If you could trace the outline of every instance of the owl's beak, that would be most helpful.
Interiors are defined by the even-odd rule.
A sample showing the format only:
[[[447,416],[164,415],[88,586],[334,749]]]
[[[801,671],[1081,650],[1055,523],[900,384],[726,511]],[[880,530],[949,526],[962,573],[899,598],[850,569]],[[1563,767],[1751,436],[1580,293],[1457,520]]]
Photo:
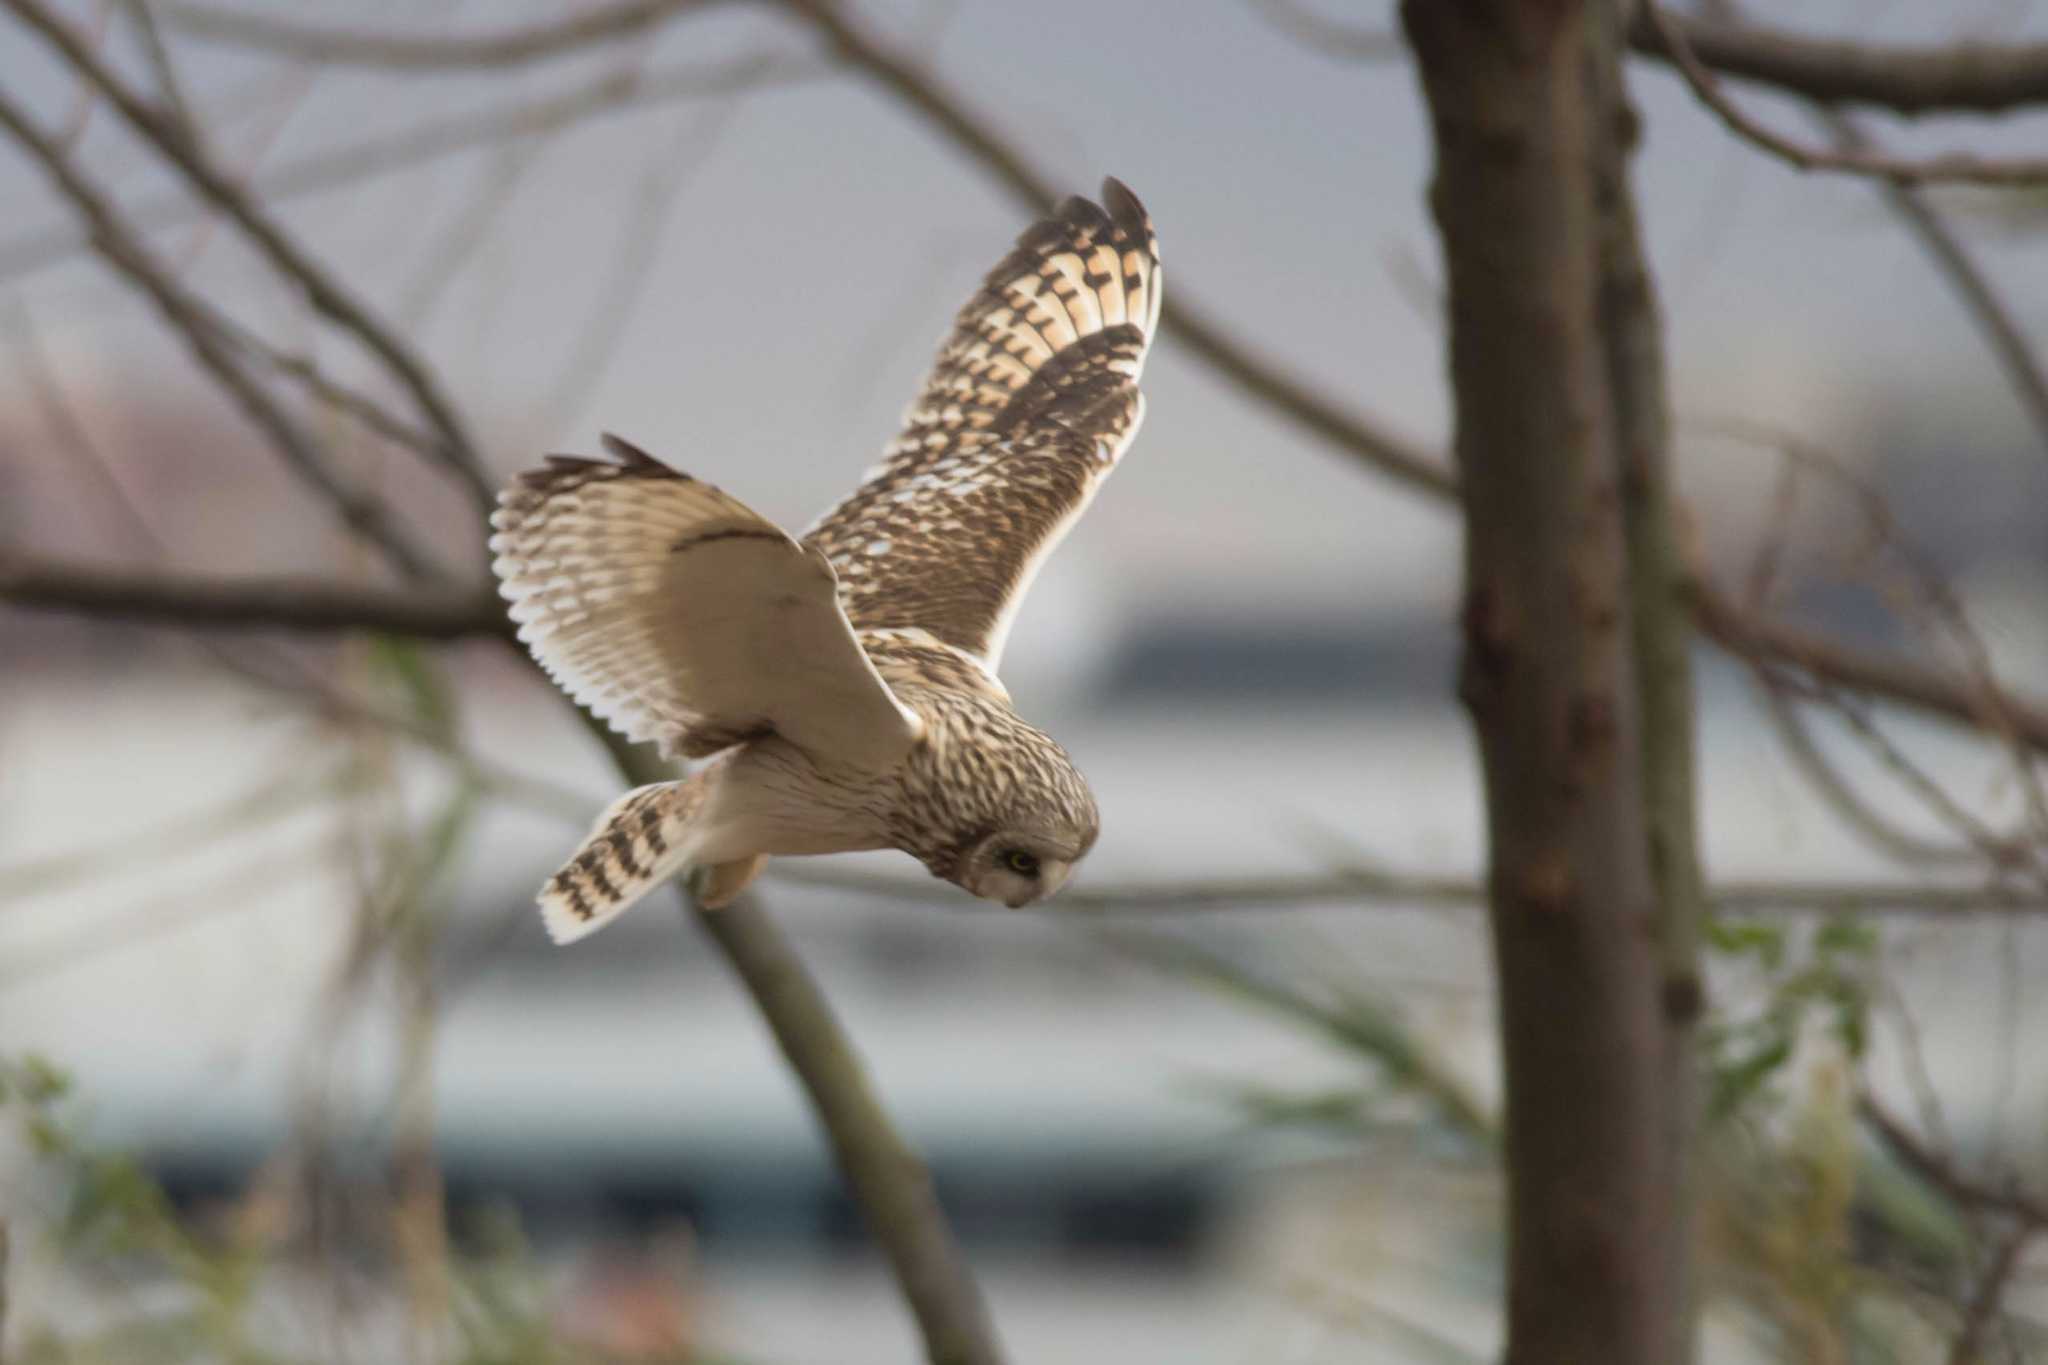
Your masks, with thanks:
[[[1068,879],[1073,869],[1073,863],[1056,860],[1048,860],[1041,864],[1040,876],[1032,892],[1006,902],[1009,908],[1015,909],[1049,899],[1058,893]]]

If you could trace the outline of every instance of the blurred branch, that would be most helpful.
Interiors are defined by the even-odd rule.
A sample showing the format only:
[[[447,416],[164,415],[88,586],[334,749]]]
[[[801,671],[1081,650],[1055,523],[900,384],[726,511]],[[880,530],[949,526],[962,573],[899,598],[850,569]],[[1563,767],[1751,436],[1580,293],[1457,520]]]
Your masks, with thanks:
[[[2016,1186],[1993,1187],[1958,1169],[1951,1160],[1924,1142],[1867,1092],[1857,1097],[1857,1113],[1879,1139],[1888,1154],[1962,1209],[2009,1215],[2034,1228],[2048,1227],[2048,1203]]]
[[[1983,1365],[1981,1352],[1985,1336],[1997,1315],[2004,1294],[2020,1265],[2022,1253],[2040,1230],[2033,1222],[2024,1222],[2007,1233],[1981,1277],[1977,1288],[1965,1310],[1961,1329],[1953,1342],[1947,1365]]]
[[[715,912],[703,909],[683,885],[688,912],[718,946],[755,1003],[805,1090],[853,1195],[890,1264],[921,1331],[930,1365],[1001,1365],[1002,1356],[979,1289],[956,1244],[925,1165],[895,1130],[842,1026],[804,964],[751,895]],[[605,746],[622,778],[637,785],[670,777],[664,765],[596,719],[578,711],[587,728]]]
[[[191,0],[169,0],[158,5],[168,23],[191,36],[268,53],[300,62],[416,70],[474,69],[489,70],[518,66],[592,46],[640,36],[688,9],[708,8],[709,0],[629,0],[580,11],[564,19],[475,36],[403,35],[334,29]]]
[[[1793,666],[1837,685],[1955,720],[1967,726],[2010,737],[2035,751],[2048,752],[2048,708],[2000,690],[1996,702],[1988,707],[1978,686],[1914,661],[1884,657],[1764,615],[1748,613],[1707,582],[1696,578],[1690,587],[1695,616],[1703,632],[1735,656]]]
[[[1392,910],[1479,909],[1485,904],[1486,888],[1473,877],[1413,877],[1366,868],[1345,868],[1314,874],[1083,884],[1066,891],[1040,911],[1048,916],[1199,913],[1246,909],[1374,907]],[[2048,913],[2048,893],[1996,885],[1925,885],[1895,882],[1807,882],[1779,879],[1730,879],[1709,885],[1705,898],[1715,911],[1727,915]],[[766,875],[783,884],[834,890],[908,904],[941,906],[965,913],[1000,914],[933,879],[882,874],[792,860],[772,862]]]
[[[1990,347],[2043,444],[2048,446],[2048,375],[2028,338],[1953,230],[1922,189],[1892,177],[1878,186],[1882,199],[1928,255]],[[1869,140],[1850,119],[1830,108],[1816,108],[1814,116],[1844,150],[1866,151]]]
[[[1646,20],[1657,30],[1663,52],[1670,57],[1697,98],[1736,135],[1802,171],[1836,171],[1876,176],[1898,183],[1962,182],[2002,186],[2035,185],[2048,181],[2048,161],[2036,159],[1989,160],[1963,153],[1950,153],[1923,160],[1897,159],[1853,149],[1831,151],[1806,146],[1770,129],[1738,108],[1721,90],[1713,74],[1695,53],[1674,18],[1660,6],[1650,5],[1642,10]]]
[[[1908,867],[1925,868],[1938,865],[1975,864],[1982,855],[1968,845],[1940,843],[1905,830],[1877,811],[1824,754],[1790,695],[1768,668],[1753,668],[1764,708],[1774,727],[1781,747],[1792,760],[1809,786],[1843,823],[1881,853]]]
[[[187,348],[270,441],[287,465],[328,502],[346,525],[382,550],[394,565],[412,577],[439,577],[440,571],[424,552],[414,547],[382,502],[344,484],[330,465],[324,448],[237,364],[206,305],[185,291],[128,231],[97,191],[78,173],[55,143],[35,126],[25,113],[0,91],[0,126],[37,160],[89,226],[96,252],[151,299]]]
[[[197,126],[165,43],[150,0],[122,0],[122,4],[136,32],[152,72],[159,98],[173,117],[189,136],[196,136]]]
[[[415,124],[398,135],[374,138],[315,153],[253,177],[249,187],[265,204],[276,204],[404,170],[484,146],[554,132],[587,117],[816,79],[826,67],[762,53],[728,62],[684,67],[650,75],[634,71],[612,72],[558,94]],[[80,243],[74,234],[60,230],[27,233],[0,244],[0,279],[13,278],[67,259]],[[178,225],[202,217],[204,211],[181,194],[143,198],[126,214],[133,225],[152,228]]]
[[[77,34],[38,0],[0,0],[46,40],[78,76],[103,93],[133,131],[156,148],[195,192],[229,217],[278,272],[299,286],[314,309],[360,341],[405,388],[444,443],[440,461],[462,481],[479,507],[491,506],[493,491],[480,457],[460,419],[426,366],[399,338],[381,326],[345,286],[308,255],[187,135],[173,117],[129,89]]]
[[[1947,112],[1989,113],[2048,101],[2048,44],[1960,44],[1924,47],[1884,46],[1821,39],[1747,24],[1716,22],[1645,4],[1637,14],[1630,32],[1631,46],[1643,54],[1671,63],[1680,44],[1720,75],[1767,84],[1824,103],[1871,103],[1905,115]]]
[[[141,571],[109,569],[24,556],[0,547],[0,602],[11,607],[182,628],[316,632],[366,630],[434,640],[510,635],[504,604],[494,595],[419,588],[391,589],[339,584],[329,579],[308,577],[214,579],[150,569]]]
[[[1398,35],[1389,29],[1364,27],[1328,17],[1297,0],[1250,0],[1251,11],[1274,29],[1314,54],[1342,62],[1405,60],[1406,50]]]
[[[672,136],[650,149],[646,167],[638,177],[633,204],[621,215],[620,238],[612,247],[603,278],[593,290],[584,321],[556,377],[536,406],[540,430],[554,430],[567,426],[599,382],[637,318],[639,306],[647,294],[646,281],[656,265],[684,189],[716,152],[737,109],[737,99],[700,111],[690,111]]]
[[[1002,1358],[979,1291],[949,1231],[927,1169],[897,1133],[873,1093],[863,1066],[813,978],[755,901],[747,896],[717,912],[701,909],[691,897],[692,915],[723,951],[757,1003],[787,1061],[803,1083],[849,1183],[921,1327],[931,1365],[998,1365]]]
[[[377,401],[328,377],[309,357],[284,352],[225,315],[213,311],[210,321],[220,334],[249,357],[294,381],[327,405],[355,420],[369,431],[431,459],[439,456],[439,440],[389,412]]]

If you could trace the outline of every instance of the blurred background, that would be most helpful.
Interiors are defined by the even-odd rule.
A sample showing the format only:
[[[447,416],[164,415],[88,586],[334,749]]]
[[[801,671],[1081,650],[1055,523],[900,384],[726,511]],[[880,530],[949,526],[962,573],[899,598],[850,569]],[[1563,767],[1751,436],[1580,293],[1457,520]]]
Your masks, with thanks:
[[[26,1124],[0,1170],[11,1248],[7,1341],[72,1360],[237,1358],[212,1331],[294,1360],[634,1358],[878,1362],[912,1359],[915,1338],[789,1075],[710,947],[658,899],[571,952],[547,944],[530,896],[618,787],[601,751],[543,680],[493,644],[195,634],[0,609],[0,1044]],[[979,910],[897,854],[772,868],[761,894],[832,996],[905,1133],[927,1157],[1018,1360],[1289,1361],[1489,1360],[1499,1344],[1498,1112],[1476,753],[1454,696],[1459,530],[1451,510],[1250,401],[1168,335],[1147,367],[1148,421],[1128,460],[1039,579],[1004,661],[1021,712],[1060,738],[1096,786],[1105,833],[1066,901],[1026,914]],[[850,487],[890,434],[952,313],[1031,217],[973,157],[771,5],[722,5],[540,62],[383,70],[225,42],[198,8],[150,7],[214,157],[434,365],[499,477],[615,430],[797,528]],[[1881,737],[1700,650],[1701,820],[1709,876],[1747,895],[1717,933],[1713,993],[1718,1119],[1708,1339],[1712,1359],[1939,1359],[1960,1217],[1861,1134],[1852,1097],[1865,1087],[2004,1181],[2048,1180],[2040,884],[2008,885],[1985,841],[2028,822],[2032,782],[1997,739],[1885,714]],[[1703,565],[1793,619],[1901,657],[1959,658],[1948,602],[2008,688],[2048,694],[2048,450],[1950,284],[1867,183],[1797,175],[1732,139],[1664,66],[1637,62],[1639,197],[1669,329],[1683,492]],[[861,3],[848,12],[1073,193],[1122,177],[1153,213],[1175,300],[1192,300],[1276,366],[1431,452],[1448,440],[1425,114],[1387,6]],[[95,258],[41,165],[8,149],[0,177],[0,551],[134,570],[379,582],[376,565],[290,478],[144,300]],[[13,17],[0,20],[0,90],[36,114],[192,291],[338,381],[375,389],[375,368],[311,316]],[[1861,40],[2048,42],[2048,9],[2024,0],[1833,0],[1770,21]],[[308,420],[464,581],[485,567],[478,518],[457,488],[312,404]],[[1935,198],[2025,333],[2048,327],[2047,199],[1956,191]],[[598,5],[523,2],[243,6],[335,31],[463,36],[567,19]],[[2038,149],[2047,119],[1875,126],[1902,151]],[[141,85],[155,68],[124,5],[70,3],[62,15]],[[2048,1291],[2024,1273],[2008,1298],[2016,1354]],[[457,1310],[420,1345],[421,1266]],[[1803,128],[1801,106],[1745,90],[1760,115]]]

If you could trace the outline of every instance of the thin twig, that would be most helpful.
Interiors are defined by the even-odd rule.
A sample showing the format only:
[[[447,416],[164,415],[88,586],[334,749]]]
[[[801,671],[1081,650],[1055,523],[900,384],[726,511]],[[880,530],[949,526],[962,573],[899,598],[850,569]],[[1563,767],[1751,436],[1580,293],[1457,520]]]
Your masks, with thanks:
[[[1994,355],[2044,446],[2048,446],[2048,374],[2028,337],[1947,221],[1921,188],[1890,178],[1878,187],[1888,207],[1920,244],[1961,303]],[[1833,109],[1815,109],[1815,117],[1847,151],[1867,151],[1869,140],[1852,121]]]
[[[442,575],[430,557],[413,545],[382,502],[348,486],[331,466],[325,449],[243,370],[210,319],[211,310],[176,283],[171,274],[129,232],[107,203],[71,164],[58,146],[0,91],[0,125],[33,156],[90,227],[93,245],[106,262],[148,296],[187,348],[270,441],[290,469],[321,495],[346,525],[383,551],[392,564],[411,577],[432,578]]]
[[[1952,1161],[1921,1140],[1867,1092],[1857,1097],[1857,1113],[1881,1141],[1888,1152],[1902,1165],[1963,1209],[2009,1215],[2037,1227],[2048,1227],[2048,1202],[2014,1185],[2004,1188],[1994,1187],[1956,1168]]]
[[[1782,749],[1798,767],[1807,784],[1851,830],[1861,835],[1870,845],[1908,868],[1978,863],[1979,851],[1966,845],[1938,843],[1901,828],[1876,810],[1824,754],[1797,708],[1795,700],[1766,666],[1753,669],[1766,714],[1771,720]]]
[[[1990,651],[1946,574],[1901,526],[1884,494],[1846,462],[1812,443],[1747,419],[1718,418],[1694,424],[1700,429],[1773,448],[1788,460],[1818,471],[1852,495],[1862,513],[1873,548],[1885,548],[1905,570],[1905,582],[1919,611],[1907,617],[1926,634],[1944,640],[1962,654],[1962,673],[1976,695],[1980,729],[2009,746],[2013,770],[2031,817],[2043,839],[2048,839],[2048,794],[2033,767],[2021,719],[1998,679]],[[1823,686],[1821,697],[1842,710],[1846,702]],[[1864,717],[1847,717],[1861,729]]]
[[[1948,1357],[1948,1365],[1981,1365],[1984,1340],[1992,1326],[2007,1288],[2020,1265],[2023,1252],[2040,1230],[2036,1224],[2024,1221],[2001,1240],[1997,1251],[1979,1279],[1978,1286],[1964,1312],[1963,1320]]]
[[[1274,29],[1306,50],[1324,58],[1345,62],[1391,61],[1406,58],[1406,46],[1391,28],[1369,28],[1325,16],[1298,0],[1249,0],[1252,12]]]
[[[251,189],[266,204],[273,205],[410,169],[484,146],[552,133],[580,120],[691,99],[816,80],[830,70],[819,63],[759,54],[727,62],[691,66],[649,75],[615,71],[561,93],[417,124],[396,135],[372,138],[312,154],[252,177]],[[39,230],[0,243],[0,279],[14,278],[67,260],[81,243],[75,233]],[[205,211],[180,192],[139,199],[127,216],[137,226],[153,228],[179,225],[202,217]]]
[[[1998,709],[2000,724],[1987,724],[1984,704],[1975,684],[1914,661],[1885,657],[1770,617],[1747,613],[1713,586],[1696,578],[1691,589],[1693,608],[1702,631],[1736,658],[1760,658],[1799,668],[1837,685],[1948,718],[1974,729],[1988,728],[2040,752],[2048,752],[2048,708],[2001,691]]]
[[[655,148],[639,182],[633,206],[621,216],[622,239],[612,249],[604,280],[595,290],[592,306],[556,377],[537,407],[538,428],[552,432],[569,424],[599,380],[628,332],[646,295],[645,279],[654,267],[685,185],[711,160],[737,110],[736,100],[680,115],[687,123]]]
[[[122,0],[140,40],[155,80],[158,96],[189,137],[198,138],[198,127],[165,43],[150,0]]]
[[[461,593],[412,587],[400,590],[341,584],[326,578],[300,577],[211,579],[161,570],[127,571],[28,557],[0,548],[0,602],[12,607],[188,629],[313,632],[370,631],[434,640],[510,634],[503,603],[485,589]]]
[[[1892,158],[1855,150],[1830,151],[1806,146],[1774,131],[1744,112],[1721,91],[1714,75],[1694,52],[1682,31],[1662,6],[1646,6],[1644,12],[1693,94],[1736,135],[1802,171],[1845,172],[1879,177],[1898,183],[1956,182],[2008,186],[2029,186],[2048,181],[2048,160],[2028,159],[1991,160],[1964,153],[1949,153],[1922,160]]]
[[[1748,24],[1717,22],[1646,5],[1640,6],[1629,35],[1632,48],[1668,63],[1675,53],[1665,34],[1675,31],[1698,60],[1725,77],[1758,82],[1823,103],[1865,103],[1906,115],[1948,112],[1995,113],[2048,102],[2048,43],[1983,44],[1970,42],[1928,47],[1888,46],[1824,39]]]
[[[394,414],[376,400],[327,376],[311,358],[283,351],[228,316],[214,311],[211,316],[218,331],[248,356],[299,384],[318,399],[362,425],[366,430],[430,458],[439,458],[445,451],[444,441]]]
[[[445,442],[441,461],[460,479],[479,506],[491,506],[494,491],[479,454],[462,421],[425,365],[402,340],[381,325],[353,293],[290,238],[229,175],[217,167],[164,111],[146,102],[113,73],[71,28],[38,0],[0,0],[45,38],[73,70],[105,95],[128,125],[161,153],[197,194],[228,216],[279,273],[299,286],[314,309],[360,341],[398,380]]]
[[[629,0],[579,11],[564,19],[475,36],[401,35],[334,29],[186,0],[173,0],[160,6],[167,21],[192,36],[310,63],[412,70],[500,70],[578,51],[586,47],[640,37],[688,9],[706,9],[710,0]]]

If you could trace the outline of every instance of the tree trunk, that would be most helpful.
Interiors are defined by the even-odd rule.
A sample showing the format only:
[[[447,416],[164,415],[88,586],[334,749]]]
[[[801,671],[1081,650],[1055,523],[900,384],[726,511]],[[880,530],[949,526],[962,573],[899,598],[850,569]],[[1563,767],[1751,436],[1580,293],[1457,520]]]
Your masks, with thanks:
[[[1666,1360],[1682,1295],[1673,1281],[1676,1200],[1671,1195],[1659,966],[1613,401],[1599,309],[1600,235],[1595,205],[1598,99],[1584,6],[1567,0],[1407,0],[1402,11],[1431,112],[1438,161],[1431,197],[1445,252],[1457,453],[1467,520],[1461,694],[1477,728],[1487,793],[1490,898],[1506,1074],[1510,1365],[1648,1365]]]

